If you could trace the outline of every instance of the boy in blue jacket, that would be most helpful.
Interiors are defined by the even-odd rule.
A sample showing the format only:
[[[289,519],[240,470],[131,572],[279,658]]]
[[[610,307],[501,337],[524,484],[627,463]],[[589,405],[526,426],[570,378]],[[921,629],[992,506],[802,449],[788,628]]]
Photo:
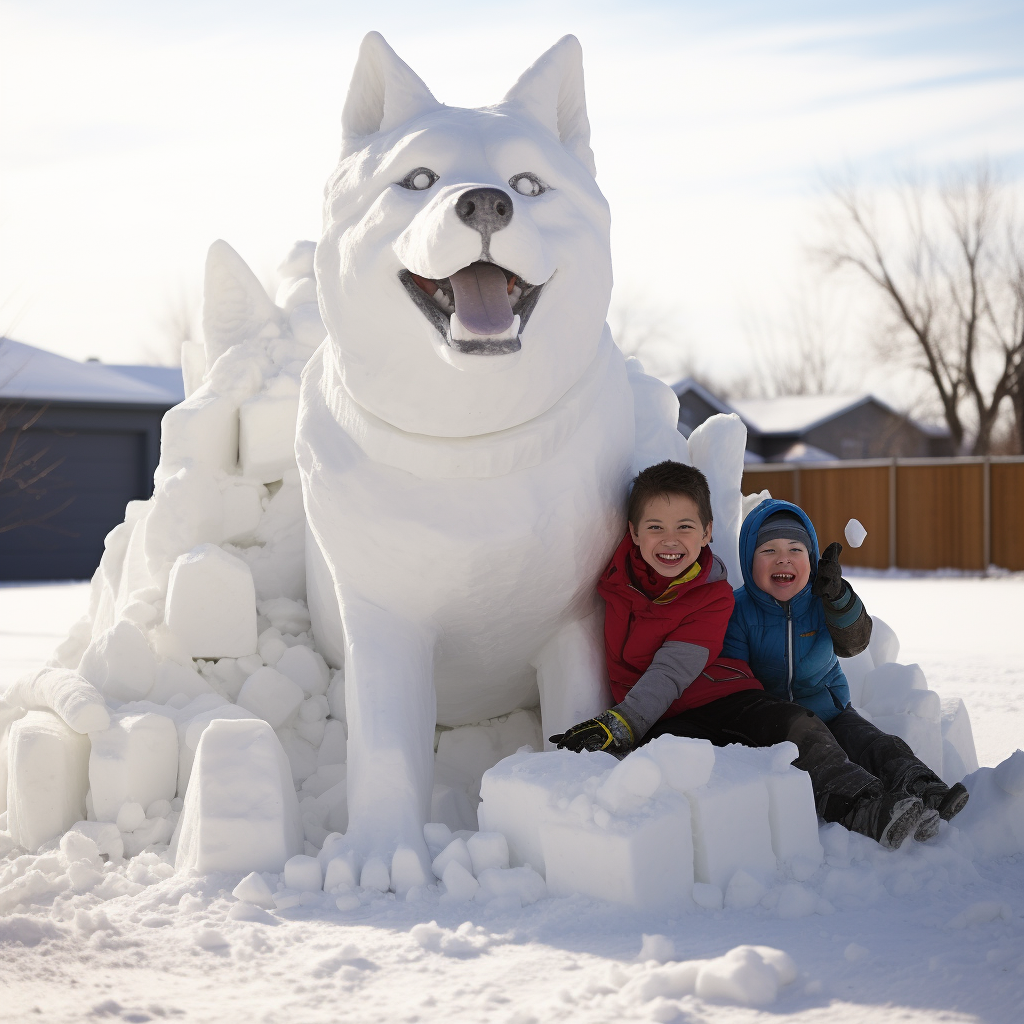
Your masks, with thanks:
[[[804,511],[791,502],[769,499],[760,503],[745,519],[740,533],[740,557],[745,581],[737,596],[723,646],[722,656],[746,660],[767,692],[802,705],[825,723],[850,760],[875,777],[880,792],[902,792],[922,799],[926,809],[913,836],[920,842],[937,834],[940,819],[949,821],[968,801],[967,789],[959,783],[949,788],[924,764],[901,738],[886,734],[858,714],[850,703],[849,687],[837,656],[850,657],[866,649],[871,636],[871,621],[862,602],[842,575],[839,559],[842,545],[832,542],[820,558],[815,530]],[[831,808],[826,820],[843,820],[842,808]]]

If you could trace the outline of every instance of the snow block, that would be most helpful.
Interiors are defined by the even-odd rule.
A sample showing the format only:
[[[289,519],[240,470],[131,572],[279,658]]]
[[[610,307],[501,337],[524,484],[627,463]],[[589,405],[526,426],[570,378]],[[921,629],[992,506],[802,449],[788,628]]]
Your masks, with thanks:
[[[900,646],[899,640],[896,634],[889,625],[876,616],[872,616],[872,630],[868,648],[873,664],[877,668],[884,664],[895,662],[899,654]]]
[[[317,858],[304,855],[297,855],[290,858],[284,865],[284,881],[287,888],[303,891],[314,892],[322,890],[323,881],[321,867]]]
[[[946,784],[951,786],[960,781],[966,776],[978,770],[978,762],[969,715],[963,700],[959,698],[943,698],[941,702],[942,764],[941,777]]]
[[[924,674],[919,665],[904,665],[887,661],[864,676],[862,693],[863,709],[878,728],[902,738],[910,745],[916,755],[938,774],[942,774],[943,739],[941,728],[941,702],[937,693],[928,689]]]
[[[552,806],[561,798],[568,799],[577,795],[587,780],[605,773],[619,763],[612,755],[602,752],[576,753],[566,750],[537,753],[518,753],[504,759],[483,774],[480,790],[482,802],[478,811],[480,831],[501,832],[508,840],[511,865],[516,866],[527,864],[544,874],[544,856],[540,833],[540,823],[550,815]]]
[[[238,658],[257,653],[257,636],[255,590],[251,571],[245,562],[212,544],[203,544],[176,559],[170,573],[166,606],[166,623],[192,657],[211,659],[226,657]]]
[[[266,483],[281,480],[288,469],[294,469],[296,464],[294,447],[299,395],[298,382],[286,375],[275,379],[269,391],[265,391],[243,402],[239,409],[239,463],[244,476]]]
[[[760,775],[768,791],[769,803],[769,819],[772,849],[779,863],[797,870],[804,878],[822,862],[824,854],[818,835],[818,822],[810,776],[805,772],[792,766],[792,761],[799,755],[796,746],[788,741],[766,748],[755,748],[733,745],[726,748],[724,755],[747,761]]]
[[[302,703],[304,695],[300,686],[285,675],[271,667],[263,667],[248,677],[238,695],[237,704],[270,724],[276,730],[292,717]]]
[[[176,870],[199,873],[224,872],[243,874],[252,871],[281,872],[287,860],[303,851],[303,835],[300,814],[287,757],[271,727],[263,721],[215,720],[206,727],[198,744],[191,779],[172,844]]]
[[[92,641],[83,656],[78,668],[79,674],[110,699],[121,702],[140,700],[147,696],[156,682],[157,668],[156,659],[142,631],[129,621],[122,620]]]
[[[114,713],[109,729],[91,734],[92,748],[89,757],[89,777],[94,815],[100,821],[116,821],[121,806],[128,802],[134,802],[145,808],[159,800],[172,800],[175,795],[178,771],[178,740],[176,727],[173,719],[154,713],[128,713]]]
[[[45,711],[31,711],[11,725],[8,740],[8,792],[7,829],[15,843],[31,852],[37,851],[42,844],[57,837],[86,816],[85,799],[88,783],[89,741],[53,713]]]
[[[184,796],[189,783],[196,753],[203,732],[212,721],[229,719],[250,721],[256,720],[252,713],[241,707],[228,703],[217,695],[212,695],[206,700],[194,701],[183,710],[178,719],[179,754],[177,794]],[[216,699],[212,708],[208,705]]]
[[[477,832],[469,838],[466,845],[472,861],[472,868],[474,876],[479,877],[483,871],[491,868],[500,869],[509,868],[509,853],[507,839],[499,833],[489,832]]]
[[[846,678],[849,686],[851,703],[857,708],[861,708],[863,704],[863,679],[875,666],[869,650],[865,650],[851,658],[840,658],[839,663]]]
[[[229,397],[218,395],[208,385],[202,387],[187,399],[164,414],[161,424],[161,467],[177,467],[192,461],[208,470],[232,472],[236,469],[238,446],[238,415],[236,407]]]
[[[300,686],[305,696],[327,695],[330,674],[326,663],[321,656],[309,648],[302,645],[297,645],[287,649],[278,660],[275,666],[276,670],[286,676]]]
[[[980,768],[962,780],[971,795],[967,805],[950,823],[971,838],[977,856],[987,859],[1008,856],[1024,852],[1024,751],[1019,749],[994,768]]]
[[[78,673],[65,668],[48,667],[25,675],[0,695],[0,703],[12,709],[39,710],[51,710],[75,731],[83,734],[109,726],[109,713],[104,698],[98,690]]]
[[[690,809],[684,796],[666,791],[641,809],[621,815],[593,814],[587,819],[577,817],[570,803],[570,812],[559,819],[545,821],[539,826],[547,889],[550,895],[561,896],[577,893],[645,909],[664,908],[689,900],[693,882],[693,849],[690,820]]]
[[[717,749],[714,769],[707,784],[688,793],[692,819],[694,881],[716,886],[724,892],[732,875],[742,869],[758,880],[774,875],[776,859],[772,846],[768,789],[759,771],[751,766],[745,756],[737,757],[731,747]]]
[[[711,775],[715,761],[715,748],[709,741],[668,735],[662,735],[644,746],[641,752],[657,764],[666,783],[679,792],[686,792],[706,784]]]

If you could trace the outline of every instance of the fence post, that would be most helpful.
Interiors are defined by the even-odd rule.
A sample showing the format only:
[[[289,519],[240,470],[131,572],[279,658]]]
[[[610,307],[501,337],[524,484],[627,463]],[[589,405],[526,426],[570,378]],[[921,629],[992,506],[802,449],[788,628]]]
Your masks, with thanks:
[[[897,568],[897,459],[893,456],[889,468],[889,509],[889,568]]]
[[[798,463],[794,471],[794,504],[799,506],[801,503],[801,475],[799,465]]]
[[[987,577],[991,561],[991,462],[990,457],[986,455],[983,465],[983,572]]]

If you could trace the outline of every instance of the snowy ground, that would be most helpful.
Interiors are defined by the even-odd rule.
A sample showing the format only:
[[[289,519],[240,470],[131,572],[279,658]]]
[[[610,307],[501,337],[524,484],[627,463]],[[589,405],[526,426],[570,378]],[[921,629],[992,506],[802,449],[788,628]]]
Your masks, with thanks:
[[[305,1022],[464,1021],[481,1022],[740,1021],[951,1021],[1018,1022],[1024,1001],[1024,859],[976,864],[955,829],[944,828],[938,842],[889,853],[834,828],[826,831],[827,864],[803,884],[783,880],[753,909],[697,910],[677,918],[626,910],[581,898],[545,899],[525,908],[440,902],[433,892],[412,905],[377,895],[341,912],[330,897],[267,915],[228,896],[237,878],[183,879],[155,855],[144,855],[77,896],[64,880],[55,899],[42,888],[28,908],[2,896],[18,875],[26,887],[47,877],[47,865],[34,858],[0,860],[0,1016],[5,1021],[145,1021],[149,1020]],[[941,696],[963,695],[970,710],[981,765],[994,765],[1024,743],[1024,578],[905,577],[859,575],[854,582],[869,608],[887,620],[902,638],[901,662],[918,661]],[[44,659],[88,601],[84,583],[43,586],[0,586],[0,687]],[[736,996],[697,998],[685,961],[717,957],[743,944],[769,946],[789,954],[798,973],[763,1010],[736,1005]],[[637,961],[644,934],[667,937],[649,944],[668,964]],[[753,975],[726,969],[721,974],[750,995]]]

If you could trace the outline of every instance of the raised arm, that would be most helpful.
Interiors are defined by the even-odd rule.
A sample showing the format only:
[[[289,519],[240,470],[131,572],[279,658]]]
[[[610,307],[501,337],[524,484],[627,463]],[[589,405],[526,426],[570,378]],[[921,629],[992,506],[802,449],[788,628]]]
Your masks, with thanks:
[[[872,621],[859,597],[843,577],[839,557],[842,551],[842,544],[834,542],[827,547],[819,560],[816,576],[812,586],[812,594],[821,598],[825,612],[826,624],[832,639],[835,652],[840,657],[848,658],[860,653],[867,648],[871,636]]]

